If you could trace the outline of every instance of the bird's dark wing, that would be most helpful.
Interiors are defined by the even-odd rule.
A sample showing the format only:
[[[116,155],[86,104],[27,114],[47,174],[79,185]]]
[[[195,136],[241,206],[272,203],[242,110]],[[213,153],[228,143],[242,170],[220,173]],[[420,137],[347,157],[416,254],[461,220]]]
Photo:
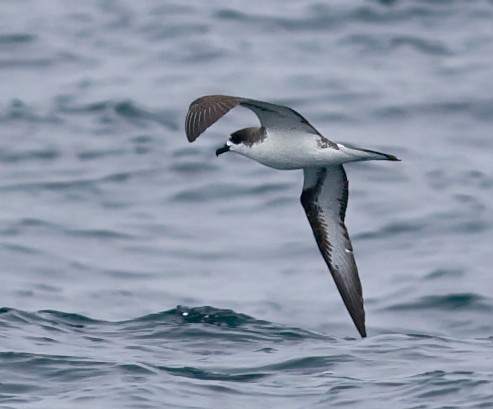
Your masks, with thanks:
[[[363,304],[362,289],[353,253],[352,245],[344,222],[348,196],[348,182],[343,165],[304,169],[304,183],[301,201],[306,213],[320,251],[327,264],[345,304],[361,336],[366,337],[365,320],[365,313]]]
[[[220,95],[212,95],[210,96],[204,96],[197,99],[191,103],[185,120],[186,135],[190,143],[199,137],[204,131],[227,113],[233,108],[239,105],[243,98]]]
[[[304,117],[294,110],[285,106],[250,99],[246,99],[241,102],[241,105],[254,111],[258,117],[262,125],[266,128],[284,130],[295,130],[320,135],[319,133]]]
[[[253,111],[258,117],[262,125],[266,128],[285,130],[298,130],[319,135],[318,131],[302,116],[291,108],[261,101],[238,97],[221,95],[210,95],[201,97],[191,103],[185,121],[185,127],[188,140],[192,142],[200,136],[204,131],[236,106],[240,105]]]

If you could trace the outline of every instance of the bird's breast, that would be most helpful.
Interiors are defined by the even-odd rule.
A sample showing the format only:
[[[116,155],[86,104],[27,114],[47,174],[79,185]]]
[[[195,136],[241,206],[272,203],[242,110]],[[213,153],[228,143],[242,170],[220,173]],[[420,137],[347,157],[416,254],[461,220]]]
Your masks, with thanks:
[[[260,143],[253,145],[241,153],[250,158],[269,167],[282,170],[299,169],[314,166],[326,166],[337,162],[338,151],[330,147],[321,147],[318,135],[304,134],[284,132],[281,134],[273,132],[267,132],[265,139]]]

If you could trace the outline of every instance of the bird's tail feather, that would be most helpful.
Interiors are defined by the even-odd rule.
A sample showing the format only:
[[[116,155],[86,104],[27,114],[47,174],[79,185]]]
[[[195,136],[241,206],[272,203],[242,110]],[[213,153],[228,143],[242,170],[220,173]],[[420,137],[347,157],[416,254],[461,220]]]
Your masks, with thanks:
[[[380,152],[356,147],[352,146],[344,145],[345,150],[348,154],[356,156],[360,158],[360,160],[383,160],[396,161],[400,161],[400,159],[393,155]]]

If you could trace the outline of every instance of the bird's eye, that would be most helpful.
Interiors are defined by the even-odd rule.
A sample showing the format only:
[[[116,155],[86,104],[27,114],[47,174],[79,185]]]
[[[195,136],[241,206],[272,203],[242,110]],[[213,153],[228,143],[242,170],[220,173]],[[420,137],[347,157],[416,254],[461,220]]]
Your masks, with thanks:
[[[241,134],[240,136],[239,132],[236,132],[232,134],[231,135],[230,141],[234,144],[240,144],[242,141]]]

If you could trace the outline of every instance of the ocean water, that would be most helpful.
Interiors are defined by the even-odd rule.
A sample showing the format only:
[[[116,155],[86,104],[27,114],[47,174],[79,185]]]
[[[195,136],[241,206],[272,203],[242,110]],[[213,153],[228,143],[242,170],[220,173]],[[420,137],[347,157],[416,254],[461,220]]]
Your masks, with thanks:
[[[0,408],[433,408],[493,408],[493,2],[485,0],[333,1],[155,1],[105,0],[67,1],[3,0],[0,4]],[[183,125],[189,103],[200,95],[219,93],[244,96],[285,104],[299,111],[327,138],[397,155],[403,162],[349,164],[346,168],[351,186],[347,218],[365,295],[368,337],[360,340],[319,253],[300,203],[302,172],[273,170],[233,154],[216,157],[214,153],[233,130],[257,124],[254,114],[239,109],[230,113],[193,144],[187,143]]]

